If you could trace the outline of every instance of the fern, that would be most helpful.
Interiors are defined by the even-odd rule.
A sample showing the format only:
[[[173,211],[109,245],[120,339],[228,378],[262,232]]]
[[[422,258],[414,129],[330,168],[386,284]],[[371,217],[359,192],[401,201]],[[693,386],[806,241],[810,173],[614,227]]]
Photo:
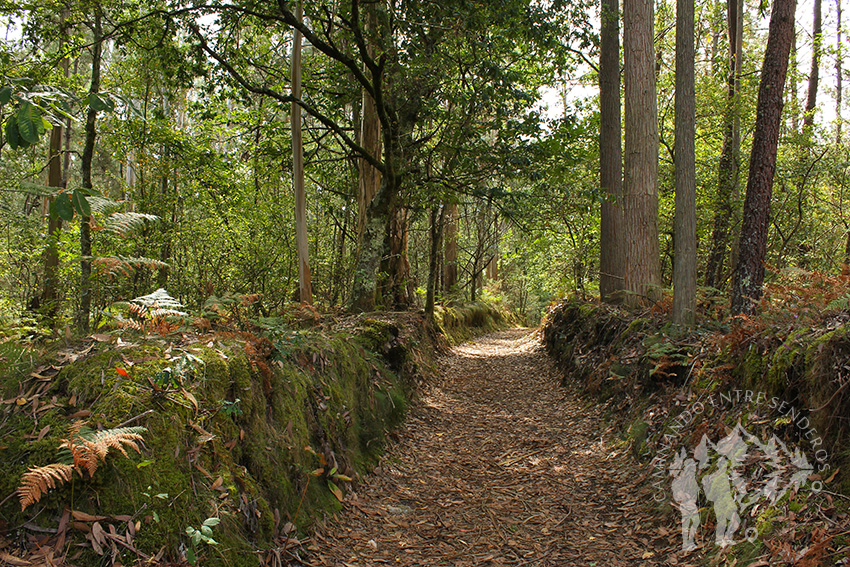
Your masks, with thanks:
[[[93,478],[100,462],[105,461],[110,449],[115,449],[128,458],[126,447],[129,447],[140,453],[139,442],[143,441],[142,433],[147,430],[143,427],[131,427],[115,428],[96,432],[85,426],[85,421],[76,421],[70,426],[68,438],[62,439],[58,449],[69,451],[73,464],[55,463],[40,467],[31,467],[23,476],[17,491],[23,511],[31,504],[38,502],[47,491],[71,480],[74,470],[83,477],[82,470],[87,472]]]
[[[166,263],[158,260],[146,258],[115,256],[109,257],[100,257],[92,258],[92,266],[102,275],[106,275],[110,277],[123,276],[130,276],[135,269],[142,267],[153,269],[165,269],[170,266]]]
[[[103,227],[101,229],[109,232],[113,232],[123,237],[127,237],[131,233],[144,227],[146,221],[157,221],[160,217],[150,214],[131,212],[113,212],[105,219]]]
[[[54,463],[40,467],[30,467],[26,473],[22,476],[21,484],[17,490],[22,508],[22,510],[39,501],[44,493],[66,482],[70,482],[75,468],[71,465],[59,463]]]
[[[164,289],[160,288],[151,294],[132,299],[128,307],[129,319],[117,318],[120,326],[136,330],[162,334],[167,334],[174,331],[179,325],[170,321],[170,317],[184,317],[189,314],[181,310],[184,306],[179,301],[168,294]]]

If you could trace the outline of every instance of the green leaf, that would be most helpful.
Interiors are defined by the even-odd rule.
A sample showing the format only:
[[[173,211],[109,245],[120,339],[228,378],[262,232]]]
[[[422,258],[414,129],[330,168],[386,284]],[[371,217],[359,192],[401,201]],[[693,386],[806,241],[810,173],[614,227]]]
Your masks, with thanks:
[[[213,532],[211,528],[210,527],[206,525],[202,525],[201,528],[201,534],[207,537],[212,537]]]
[[[331,491],[336,498],[341,502],[343,501],[344,497],[342,492],[340,488],[332,482],[328,480],[328,485]]]
[[[9,103],[11,99],[12,93],[12,86],[7,86],[0,89],[0,105],[4,105]]]
[[[220,519],[216,517],[210,517],[212,518],[207,518],[203,523],[204,526],[215,526],[219,524],[220,523]]]
[[[85,195],[79,190],[74,190],[72,196],[72,203],[74,208],[81,216],[90,217],[91,215],[91,209],[90,205],[87,200]]]
[[[188,548],[186,552],[186,556],[187,562],[191,565],[196,565],[197,563],[197,557],[193,548]]]
[[[51,214],[55,213],[56,216],[66,221],[72,221],[74,214],[74,208],[68,193],[61,193],[56,197],[51,205]]]
[[[109,98],[103,97],[96,93],[90,93],[88,100],[90,108],[98,112],[106,111],[107,112],[112,112],[115,107],[115,102]]]
[[[25,147],[30,144],[21,144],[20,136],[15,115],[11,115],[7,121],[6,126],[6,139],[12,150],[16,150],[20,147]]]
[[[35,144],[39,141],[39,137],[43,130],[39,131],[43,126],[41,122],[41,116],[40,112],[36,106],[29,102],[24,102],[18,111],[17,116],[17,124],[21,139],[26,141],[28,144]]]

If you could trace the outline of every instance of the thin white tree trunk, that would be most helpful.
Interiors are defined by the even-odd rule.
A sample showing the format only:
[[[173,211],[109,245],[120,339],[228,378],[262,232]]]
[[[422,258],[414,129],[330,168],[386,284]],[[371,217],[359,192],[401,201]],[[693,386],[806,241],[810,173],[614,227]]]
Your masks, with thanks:
[[[296,243],[298,257],[299,287],[299,298],[301,302],[309,304],[313,303],[309,258],[309,246],[306,219],[306,198],[304,176],[303,147],[301,109],[297,102],[293,102],[291,113],[292,147],[293,159],[293,186],[295,197]],[[297,100],[301,100],[301,33],[296,29],[294,33],[292,55],[292,95]],[[299,0],[296,11],[296,15],[299,21],[303,21],[303,6]]]

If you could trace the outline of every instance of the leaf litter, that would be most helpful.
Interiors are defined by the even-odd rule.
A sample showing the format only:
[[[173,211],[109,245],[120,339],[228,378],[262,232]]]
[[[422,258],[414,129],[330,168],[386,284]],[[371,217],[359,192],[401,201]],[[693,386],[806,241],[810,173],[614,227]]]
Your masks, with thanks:
[[[538,336],[526,329],[510,329],[459,346],[440,360],[440,376],[428,387],[374,473],[346,497],[343,511],[320,526],[311,541],[309,565],[327,567],[380,565],[463,566],[487,565],[542,566],[598,565],[602,566],[687,565],[680,561],[679,528],[652,507],[651,490],[630,451],[616,444],[595,405],[589,405],[574,392],[560,387],[561,375],[540,347]]]

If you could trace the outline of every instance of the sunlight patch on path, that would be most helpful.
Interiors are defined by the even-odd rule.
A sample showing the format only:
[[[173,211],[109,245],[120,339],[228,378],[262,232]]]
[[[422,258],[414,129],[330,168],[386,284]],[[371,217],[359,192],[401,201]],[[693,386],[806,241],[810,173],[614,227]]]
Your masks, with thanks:
[[[539,346],[538,337],[528,329],[515,329],[492,334],[456,348],[440,360],[440,378],[423,394],[376,472],[347,497],[345,510],[316,534],[312,566],[427,565],[477,566],[482,565],[587,566],[665,565],[659,550],[667,544],[666,529],[656,525],[638,503],[645,500],[639,472],[628,453],[603,442],[602,424],[574,395],[559,386],[560,376]]]

